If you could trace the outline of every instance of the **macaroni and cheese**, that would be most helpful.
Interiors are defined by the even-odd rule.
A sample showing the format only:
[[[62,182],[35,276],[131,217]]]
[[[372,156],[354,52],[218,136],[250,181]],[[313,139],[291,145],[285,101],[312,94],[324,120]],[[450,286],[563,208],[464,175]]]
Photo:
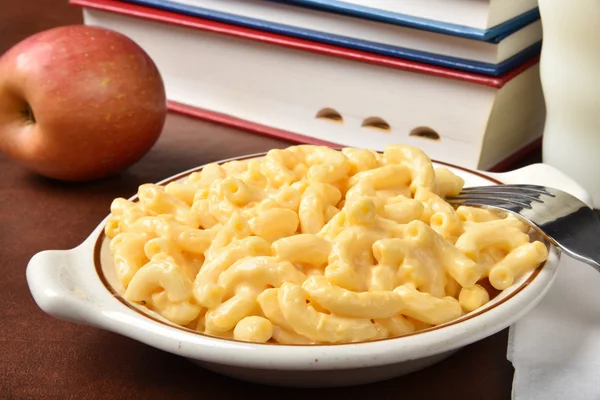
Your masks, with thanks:
[[[139,186],[138,201],[115,198],[105,232],[109,238],[117,274],[125,289],[124,298],[142,304],[172,322],[212,336],[262,343],[301,344],[357,342],[399,336],[454,320],[490,302],[487,284],[500,291],[512,285],[516,278],[540,265],[549,256],[545,244],[530,240],[528,226],[514,217],[496,214],[480,208],[462,206],[454,209],[443,197],[460,193],[465,181],[445,167],[436,168],[422,150],[406,145],[388,145],[382,153],[352,148],[337,150],[319,146],[299,145],[270,151],[263,157],[210,165],[166,186],[147,184]]]

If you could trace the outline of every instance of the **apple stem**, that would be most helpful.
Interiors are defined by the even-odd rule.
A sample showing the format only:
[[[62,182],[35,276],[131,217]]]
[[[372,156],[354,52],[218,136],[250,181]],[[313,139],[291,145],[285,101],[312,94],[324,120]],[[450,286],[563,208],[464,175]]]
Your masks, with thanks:
[[[29,104],[25,104],[25,107],[23,111],[22,112],[26,119],[34,123],[36,122],[35,116]]]

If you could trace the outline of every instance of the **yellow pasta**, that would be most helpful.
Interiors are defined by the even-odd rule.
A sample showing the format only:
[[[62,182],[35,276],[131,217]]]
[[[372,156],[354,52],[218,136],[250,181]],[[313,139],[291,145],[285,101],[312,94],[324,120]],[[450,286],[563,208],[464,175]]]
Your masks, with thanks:
[[[409,145],[388,145],[382,153],[363,149],[344,148],[340,151],[321,146],[301,145],[269,151],[264,157],[210,165],[168,185],[141,184],[137,201],[115,198],[105,229],[118,278],[125,288],[124,297],[155,312],[172,322],[208,335],[247,342],[289,344],[349,343],[401,336],[452,321],[485,305],[491,298],[481,280],[487,278],[494,289],[502,291],[546,260],[549,254],[544,243],[529,240],[528,226],[516,218],[473,207],[453,208],[443,197],[460,193],[465,181],[446,167],[435,168],[425,153]]]
[[[458,297],[459,303],[465,312],[470,312],[475,310],[486,304],[490,300],[488,291],[480,285],[475,285],[471,287],[464,287],[461,289]]]
[[[233,334],[234,339],[243,341],[260,342],[264,343],[271,339],[273,335],[273,324],[269,320],[259,316],[250,316],[244,318],[237,323],[234,329]]]

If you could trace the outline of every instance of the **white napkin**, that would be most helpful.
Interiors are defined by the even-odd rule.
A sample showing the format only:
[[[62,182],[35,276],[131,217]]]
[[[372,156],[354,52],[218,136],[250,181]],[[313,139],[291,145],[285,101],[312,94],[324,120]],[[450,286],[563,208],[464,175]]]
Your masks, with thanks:
[[[541,303],[510,328],[508,351],[508,359],[512,362],[515,369],[512,396],[513,400],[550,400],[557,399],[580,400],[600,400],[600,273],[590,266],[575,260],[563,254],[554,283]]]

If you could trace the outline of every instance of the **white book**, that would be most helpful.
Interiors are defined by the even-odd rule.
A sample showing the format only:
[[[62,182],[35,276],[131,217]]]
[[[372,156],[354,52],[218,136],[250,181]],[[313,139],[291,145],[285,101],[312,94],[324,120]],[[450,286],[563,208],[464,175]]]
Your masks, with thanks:
[[[289,38],[263,34],[189,17],[184,18],[150,9],[111,6],[104,12],[101,0],[71,0],[75,4],[86,5],[83,18],[86,24],[106,27],[127,35],[144,48],[156,63],[164,79],[169,100],[315,139],[343,145],[379,149],[390,143],[405,143],[420,147],[434,159],[472,168],[488,169],[540,138],[545,114],[537,62],[512,78],[497,79],[467,75],[416,64],[398,64],[395,60],[381,57],[371,58],[367,55]]]
[[[538,0],[282,0],[282,2],[327,7],[332,10],[361,10],[365,13],[376,13],[383,16],[408,16],[482,30],[487,30],[512,20],[538,7]],[[353,5],[363,8],[351,7]]]
[[[527,17],[524,24],[516,24],[517,29],[510,23],[506,30],[488,39],[485,32],[478,35],[459,27],[444,27],[433,20],[415,25],[403,20],[398,23],[388,23],[374,20],[374,14],[364,18],[291,5],[306,2],[298,0],[285,2],[260,0],[127,0],[127,2],[174,12],[267,31],[395,57],[473,72],[496,76],[506,72],[539,52],[542,38],[542,28],[540,19]],[[434,7],[439,2],[447,2],[460,9],[465,8],[464,3],[473,4],[490,3],[486,0],[422,0]],[[403,7],[414,2],[398,1]],[[329,3],[329,0],[319,0],[315,3]],[[447,7],[443,7],[452,15],[456,14]]]

